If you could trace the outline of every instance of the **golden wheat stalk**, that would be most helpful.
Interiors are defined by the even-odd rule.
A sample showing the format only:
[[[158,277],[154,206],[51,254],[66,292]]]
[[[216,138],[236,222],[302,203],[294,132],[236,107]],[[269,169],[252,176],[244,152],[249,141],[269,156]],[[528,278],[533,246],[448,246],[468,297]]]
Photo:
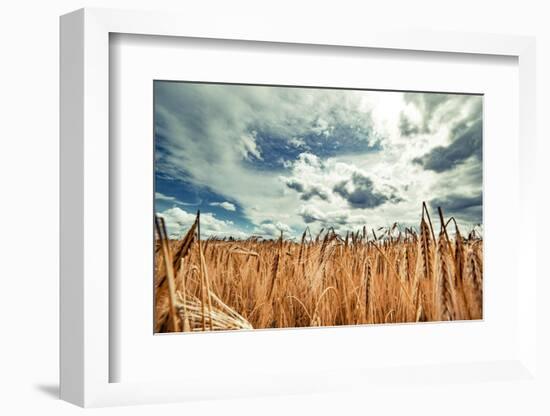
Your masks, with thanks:
[[[175,282],[172,258],[167,236],[165,224],[163,219],[159,217],[155,217],[155,222],[165,261],[166,272],[169,292],[169,316],[172,331],[177,332],[179,329],[177,318],[176,309],[175,286]]]
[[[445,223],[442,210],[438,210],[442,227],[437,239],[433,237],[433,226],[424,203],[418,233],[410,227],[401,230],[394,222],[390,227],[378,229],[367,237],[366,227],[339,235],[330,227],[312,237],[307,228],[298,241],[286,239],[281,235],[275,240],[252,238],[240,240],[210,236],[206,239],[197,238],[200,232],[200,212],[183,239],[168,239],[160,219],[156,222],[158,238],[155,253],[155,331],[186,331],[256,328],[275,328],[320,325],[349,325],[373,323],[431,321],[445,319],[481,319],[483,306],[483,248],[481,236],[471,231],[465,239],[453,217]],[[455,221],[455,235],[448,235],[448,223]]]

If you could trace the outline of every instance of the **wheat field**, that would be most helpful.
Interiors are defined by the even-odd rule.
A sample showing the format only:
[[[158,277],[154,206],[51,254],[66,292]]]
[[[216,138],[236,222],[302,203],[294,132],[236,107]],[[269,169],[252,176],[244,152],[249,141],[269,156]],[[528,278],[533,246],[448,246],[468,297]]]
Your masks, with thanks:
[[[277,240],[265,240],[255,237],[243,240],[209,238],[200,240],[200,212],[184,237],[178,240],[168,239],[163,219],[157,216],[155,220],[157,233],[155,259],[155,332],[176,332],[259,329],[481,319],[483,292],[483,240],[475,231],[462,235],[454,219],[445,220],[440,208],[438,230],[434,229],[427,207],[423,204],[419,229],[401,228],[396,224],[386,229],[368,231],[366,227],[340,236],[330,228],[314,236],[306,228],[300,241],[289,241],[282,236]]]

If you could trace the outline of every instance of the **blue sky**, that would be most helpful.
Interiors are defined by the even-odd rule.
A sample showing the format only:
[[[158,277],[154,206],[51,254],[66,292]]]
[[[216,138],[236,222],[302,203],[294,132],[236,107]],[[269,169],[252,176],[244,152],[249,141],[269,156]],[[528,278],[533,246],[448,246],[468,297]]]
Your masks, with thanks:
[[[251,235],[273,238],[283,232],[288,239],[300,235],[307,225],[313,232],[330,226],[343,233],[363,227],[376,228],[398,222],[405,226],[418,226],[422,200],[434,207],[441,206],[448,215],[454,215],[465,230],[481,222],[482,184],[482,100],[481,96],[234,85],[155,81],[155,211],[164,217],[171,235],[178,236],[186,231],[200,208],[204,236],[244,238]]]

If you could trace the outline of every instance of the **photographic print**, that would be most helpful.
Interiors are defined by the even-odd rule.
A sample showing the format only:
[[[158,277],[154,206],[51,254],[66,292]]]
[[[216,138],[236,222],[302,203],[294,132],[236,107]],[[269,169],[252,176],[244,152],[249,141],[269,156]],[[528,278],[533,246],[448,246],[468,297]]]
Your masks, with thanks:
[[[158,81],[154,81],[154,170],[155,288],[154,326],[155,333],[314,327],[482,319],[483,277],[482,164],[483,96],[470,94],[392,91]]]

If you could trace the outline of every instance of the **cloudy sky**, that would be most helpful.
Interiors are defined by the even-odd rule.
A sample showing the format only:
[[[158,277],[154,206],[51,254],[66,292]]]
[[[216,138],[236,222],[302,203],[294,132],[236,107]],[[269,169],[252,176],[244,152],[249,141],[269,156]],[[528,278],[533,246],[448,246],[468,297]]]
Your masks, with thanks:
[[[202,236],[232,236],[236,238],[258,235],[269,238],[279,235],[281,229],[287,239],[299,236],[308,225],[313,232],[332,226],[338,231],[356,230],[367,224],[368,229],[388,226],[396,222],[404,226],[418,226],[422,201],[428,202],[433,209],[440,205],[447,216],[454,215],[465,232],[482,222],[482,97],[470,95],[229,85],[155,81],[155,211],[165,218],[170,234],[174,237],[186,232],[200,208]]]

